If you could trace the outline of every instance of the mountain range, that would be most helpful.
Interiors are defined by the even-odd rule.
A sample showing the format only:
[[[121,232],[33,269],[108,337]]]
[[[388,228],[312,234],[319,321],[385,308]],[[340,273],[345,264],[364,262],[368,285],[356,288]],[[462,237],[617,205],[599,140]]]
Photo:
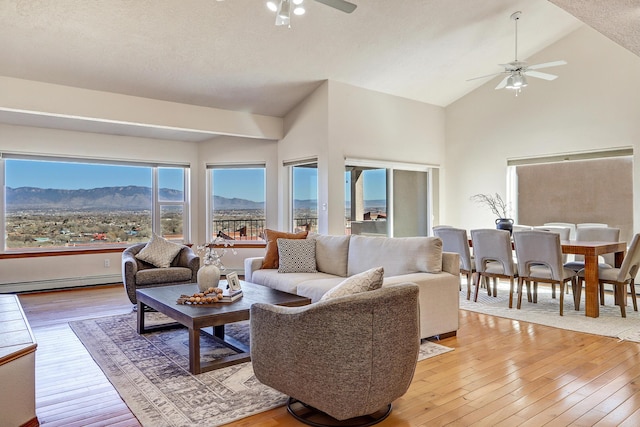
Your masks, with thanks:
[[[67,190],[63,189],[47,189],[32,187],[6,188],[6,207],[7,211],[28,210],[94,210],[94,209],[124,211],[146,210],[150,209],[152,201],[152,191],[150,187],[136,186],[123,186],[119,187],[107,187],[88,189]],[[249,210],[264,209],[264,203],[238,198],[228,198],[214,195],[213,204],[217,210]],[[169,201],[179,201],[183,199],[182,191],[164,188],[160,188],[160,200]],[[296,209],[314,209],[317,205],[317,200],[313,199],[295,200]],[[374,207],[384,207],[387,203],[383,200],[365,200],[365,210]]]

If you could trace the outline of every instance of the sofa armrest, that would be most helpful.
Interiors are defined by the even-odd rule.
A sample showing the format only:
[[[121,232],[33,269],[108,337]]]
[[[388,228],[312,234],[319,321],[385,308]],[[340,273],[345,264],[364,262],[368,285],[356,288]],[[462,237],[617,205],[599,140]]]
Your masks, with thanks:
[[[446,252],[442,252],[442,271],[450,273],[456,276],[460,275],[460,257],[458,253]]]
[[[244,259],[244,281],[251,282],[253,272],[261,269],[265,257],[252,257]]]

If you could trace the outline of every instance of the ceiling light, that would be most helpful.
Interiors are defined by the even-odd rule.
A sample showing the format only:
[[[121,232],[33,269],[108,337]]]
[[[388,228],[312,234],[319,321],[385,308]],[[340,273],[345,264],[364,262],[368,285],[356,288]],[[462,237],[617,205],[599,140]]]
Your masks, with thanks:
[[[304,14],[305,12],[305,11],[304,7],[300,6],[299,6],[295,8],[294,9],[294,14],[299,16]]]
[[[272,12],[277,12],[278,8],[278,5],[273,1],[268,1],[266,4],[269,10],[274,11]]]
[[[280,4],[277,11],[276,16],[276,20],[275,25],[280,26],[285,25],[290,26],[290,22],[291,2],[290,0],[280,0]]]

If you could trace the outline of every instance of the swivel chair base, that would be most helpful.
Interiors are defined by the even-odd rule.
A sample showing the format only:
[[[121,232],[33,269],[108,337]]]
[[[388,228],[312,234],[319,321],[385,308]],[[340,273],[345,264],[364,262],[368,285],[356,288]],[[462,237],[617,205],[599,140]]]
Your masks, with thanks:
[[[287,411],[295,418],[299,421],[305,424],[316,427],[366,427],[374,425],[382,421],[388,417],[392,409],[391,403],[372,414],[352,418],[344,420],[338,420],[296,399],[289,397],[287,401]]]

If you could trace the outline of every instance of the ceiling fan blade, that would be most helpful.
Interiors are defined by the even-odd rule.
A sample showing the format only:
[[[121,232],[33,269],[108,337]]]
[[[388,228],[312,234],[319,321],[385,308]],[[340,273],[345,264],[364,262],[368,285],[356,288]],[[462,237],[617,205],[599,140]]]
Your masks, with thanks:
[[[504,88],[507,84],[507,81],[509,77],[509,75],[507,75],[495,88],[496,90]]]
[[[503,74],[503,72],[497,72],[490,74],[481,76],[468,79],[465,81],[471,81],[473,80],[485,78],[495,76],[501,74]]]
[[[315,0],[315,1],[326,5],[344,12],[347,13],[352,13],[356,9],[357,5],[344,0]]]
[[[555,80],[558,76],[546,73],[544,73],[536,71],[531,71],[527,70],[524,74],[529,77],[533,77],[542,79],[547,80]]]
[[[533,70],[551,67],[563,65],[567,65],[567,62],[563,60],[559,60],[557,61],[549,62],[545,63],[532,65],[527,67],[528,70]]]

